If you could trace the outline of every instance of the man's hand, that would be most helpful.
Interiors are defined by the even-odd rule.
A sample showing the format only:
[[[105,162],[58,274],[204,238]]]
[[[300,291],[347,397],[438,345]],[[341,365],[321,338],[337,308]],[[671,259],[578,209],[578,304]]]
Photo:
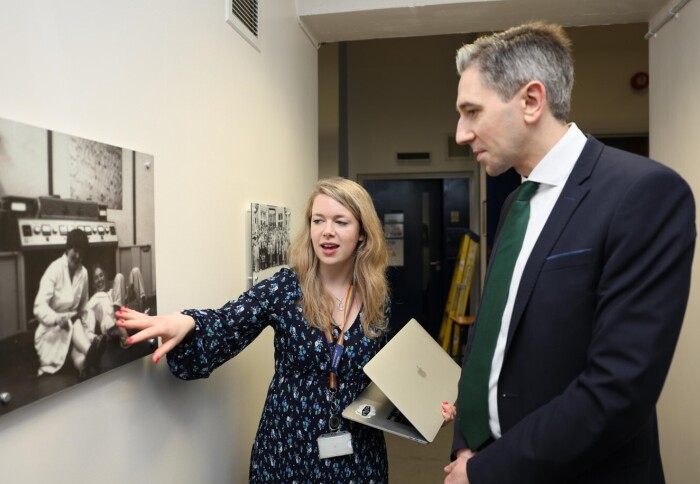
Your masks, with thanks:
[[[476,454],[469,449],[465,448],[456,452],[456,459],[444,468],[447,475],[443,484],[469,484],[466,469],[468,460]]]
[[[67,331],[70,327],[72,322],[72,316],[76,313],[69,312],[65,313],[60,313],[56,321],[56,325],[62,329]]]

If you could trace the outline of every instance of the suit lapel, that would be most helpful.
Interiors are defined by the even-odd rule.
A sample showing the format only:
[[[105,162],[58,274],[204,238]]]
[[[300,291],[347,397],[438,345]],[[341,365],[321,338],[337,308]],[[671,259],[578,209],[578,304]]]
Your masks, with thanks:
[[[529,301],[536,282],[546,259],[551,253],[552,249],[569,222],[576,209],[587,194],[589,189],[584,183],[590,176],[604,146],[594,138],[589,136],[588,140],[567,181],[537,241],[527,262],[522,275],[514,305],[505,352],[507,353],[515,332]]]

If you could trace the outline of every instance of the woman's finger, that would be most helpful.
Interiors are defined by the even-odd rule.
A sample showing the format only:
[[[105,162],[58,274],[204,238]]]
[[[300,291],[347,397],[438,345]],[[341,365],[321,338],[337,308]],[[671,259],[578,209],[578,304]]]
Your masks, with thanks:
[[[456,414],[456,407],[448,402],[442,402],[442,406],[441,410],[443,418],[446,422],[450,422],[455,418]]]
[[[164,335],[159,333],[154,327],[149,327],[135,333],[127,338],[127,344],[133,344],[138,343],[143,341],[159,337],[163,337]]]
[[[172,349],[184,339],[188,332],[194,329],[195,325],[194,319],[190,316],[184,315],[180,313],[174,313],[169,315],[155,316],[147,316],[132,310],[122,310],[115,312],[120,319],[116,322],[118,326],[129,330],[137,330],[127,340],[128,345],[156,338],[161,338],[163,344],[154,351],[152,359],[156,363]]]
[[[121,313],[124,317],[131,317],[134,313],[138,313],[137,312],[132,310],[129,308],[125,306],[121,306],[117,311],[117,313]]]
[[[138,311],[133,310],[123,305],[120,309],[115,312],[115,314],[123,319],[128,320],[135,320],[147,317],[147,315]]]
[[[154,352],[152,358],[153,362],[156,363],[163,357],[180,342],[174,338],[163,342]]]
[[[121,311],[114,314],[120,319],[117,322],[119,326],[121,326],[127,329],[138,330],[142,330],[155,325],[154,317],[145,315],[138,313],[140,317],[136,318],[133,314],[127,315]]]

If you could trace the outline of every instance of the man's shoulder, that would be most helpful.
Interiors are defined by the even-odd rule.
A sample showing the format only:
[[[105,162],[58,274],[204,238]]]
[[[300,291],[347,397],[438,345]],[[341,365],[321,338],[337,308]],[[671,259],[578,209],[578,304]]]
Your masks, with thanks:
[[[46,270],[46,272],[56,273],[60,273],[64,266],[67,266],[67,262],[64,256],[63,255],[61,256],[50,263]]]
[[[594,171],[609,178],[616,179],[620,181],[644,177],[656,173],[662,175],[672,175],[680,178],[680,176],[671,168],[647,156],[623,150],[615,147],[609,146],[592,136],[588,136],[588,140],[582,154],[581,159],[592,156],[596,158],[596,166]]]

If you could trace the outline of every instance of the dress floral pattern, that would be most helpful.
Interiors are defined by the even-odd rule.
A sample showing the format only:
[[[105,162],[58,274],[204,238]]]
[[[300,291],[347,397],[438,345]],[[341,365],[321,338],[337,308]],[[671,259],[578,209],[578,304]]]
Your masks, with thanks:
[[[379,484],[388,482],[388,467],[383,432],[341,418],[340,429],[351,432],[354,454],[322,460],[318,457],[317,437],[327,432],[331,405],[328,398],[330,353],[323,331],[310,326],[303,317],[300,304],[301,290],[295,272],[284,268],[270,278],[257,284],[234,301],[230,301],[220,309],[182,311],[195,319],[195,331],[168,354],[168,364],[173,374],[182,379],[207,378],[213,370],[239,353],[269,325],[274,328],[275,370],[268,392],[252,451],[249,475],[250,482],[299,483],[330,482]],[[338,368],[338,398],[341,410],[350,404],[369,382],[362,369],[387,341],[385,335],[371,340],[364,335],[358,318],[344,336],[345,350]],[[338,329],[334,327],[334,337],[338,338]]]

